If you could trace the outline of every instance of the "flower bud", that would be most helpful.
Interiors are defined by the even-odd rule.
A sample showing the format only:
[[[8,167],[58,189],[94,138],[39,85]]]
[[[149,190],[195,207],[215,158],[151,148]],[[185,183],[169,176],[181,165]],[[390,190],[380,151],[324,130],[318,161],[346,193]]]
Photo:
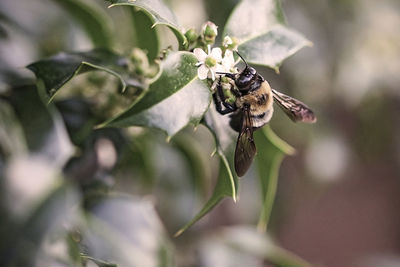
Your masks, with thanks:
[[[204,41],[207,44],[213,44],[218,33],[217,26],[212,22],[209,21],[204,24],[203,24],[201,33]]]
[[[238,45],[238,41],[237,38],[233,37],[232,38],[229,36],[225,36],[223,40],[223,46],[225,49],[229,49],[233,51],[237,50]]]
[[[197,40],[198,36],[198,35],[194,29],[192,28],[187,31],[186,30],[185,36],[187,39],[189,43],[189,44],[193,43]]]

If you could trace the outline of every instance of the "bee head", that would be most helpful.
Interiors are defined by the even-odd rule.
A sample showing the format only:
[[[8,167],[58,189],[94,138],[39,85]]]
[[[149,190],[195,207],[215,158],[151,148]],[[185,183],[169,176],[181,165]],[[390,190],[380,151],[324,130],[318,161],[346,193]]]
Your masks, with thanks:
[[[235,82],[239,89],[247,87],[253,80],[255,77],[257,73],[255,69],[251,67],[247,66],[246,67],[239,75],[235,81]]]
[[[254,68],[249,66],[247,62],[245,60],[239,53],[240,52],[235,51],[245,64],[246,65],[245,69],[241,72],[237,74],[222,72],[217,72],[217,74],[221,74],[234,80],[236,85],[240,91],[248,91],[252,86],[256,80],[259,76]]]

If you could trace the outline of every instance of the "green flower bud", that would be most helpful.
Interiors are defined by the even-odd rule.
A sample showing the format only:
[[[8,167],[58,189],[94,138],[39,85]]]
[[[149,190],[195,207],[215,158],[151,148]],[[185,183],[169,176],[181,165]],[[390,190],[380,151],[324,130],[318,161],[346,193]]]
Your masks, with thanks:
[[[206,44],[213,44],[215,41],[215,39],[218,34],[217,26],[212,22],[209,21],[204,24],[203,23],[201,34],[203,39]]]
[[[198,35],[194,29],[193,28],[186,31],[185,36],[187,39],[189,43],[193,43],[197,40],[198,36]]]

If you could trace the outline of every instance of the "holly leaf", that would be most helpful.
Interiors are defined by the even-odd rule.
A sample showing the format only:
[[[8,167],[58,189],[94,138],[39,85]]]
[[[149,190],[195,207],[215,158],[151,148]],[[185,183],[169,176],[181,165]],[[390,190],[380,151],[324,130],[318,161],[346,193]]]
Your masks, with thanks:
[[[212,210],[220,201],[226,197],[232,197],[235,202],[236,200],[238,182],[238,178],[233,169],[233,154],[235,143],[238,133],[232,130],[229,124],[230,118],[227,116],[222,116],[218,113],[216,111],[214,106],[211,106],[205,117],[204,123],[214,136],[216,143],[216,152],[220,158],[220,168],[219,173],[215,187],[211,197],[210,198],[199,212],[195,215],[193,219],[176,232],[175,236],[179,236],[181,234]]]
[[[158,216],[153,203],[148,200],[140,199],[125,195],[112,194],[113,196],[103,198],[92,205],[86,215],[88,227],[83,233],[83,240],[82,242],[88,251],[88,256],[94,259],[111,262],[118,266],[172,266],[172,258],[173,247]]]
[[[154,21],[144,12],[140,10],[134,10],[137,8],[132,8],[132,17],[133,23],[135,30],[135,39],[138,47],[147,52],[147,54],[149,61],[153,61],[159,54],[160,46],[160,42],[158,34],[156,28],[152,27]]]
[[[226,197],[232,197],[235,201],[236,193],[236,189],[235,185],[232,180],[232,172],[227,159],[223,154],[220,154],[220,164],[224,166],[220,168],[217,182],[215,186],[213,194],[207,202],[200,211],[196,214],[192,220],[185,225],[175,233],[175,237],[180,235],[199,220],[212,210],[220,201]]]
[[[73,0],[52,0],[55,2],[66,10],[77,22],[81,24],[82,28],[86,31],[88,35],[92,40],[95,45],[99,47],[110,47],[111,43],[112,30],[111,27],[111,20],[109,16],[101,9],[98,6],[87,1]]]
[[[60,115],[54,106],[50,105],[45,105],[39,95],[36,86],[32,85],[25,85],[27,86],[14,87],[9,97],[10,102],[14,108],[16,117],[19,121],[26,139],[28,148],[30,152],[41,155],[51,162],[53,166],[63,166],[73,153],[74,149],[69,137],[63,121]]]
[[[296,31],[287,27],[283,13],[279,0],[242,0],[236,7],[229,18],[224,30],[224,36],[236,37],[239,41],[238,52],[250,63],[270,67],[278,71],[280,66],[284,60],[295,53],[302,48],[312,44],[306,38]]]
[[[108,7],[110,8],[116,6],[132,6],[137,7],[141,9],[151,17],[154,22],[153,27],[157,25],[165,25],[169,27],[173,32],[177,38],[181,49],[187,42],[186,38],[184,35],[182,27],[178,23],[174,13],[172,11],[162,0],[106,0],[112,4]]]
[[[122,90],[123,92],[127,86],[140,87],[144,86],[137,80],[130,76],[127,67],[127,59],[124,58],[108,50],[102,49],[95,49],[87,52],[71,52],[67,53],[63,52],[52,57],[35,62],[27,66],[27,68],[34,72],[37,78],[43,81],[46,95],[50,101],[60,88],[70,80],[77,75],[88,71],[101,70],[111,74],[118,78],[121,84]]]
[[[149,87],[146,94],[133,103],[131,107],[119,115],[99,127],[119,127],[142,126],[161,129],[170,137],[174,135],[189,123],[198,124],[209,106],[211,98],[210,91],[205,83],[204,83],[197,78],[197,67],[194,65],[198,62],[196,58],[192,53],[186,52],[176,52],[170,54],[161,64],[161,72],[159,78],[152,83]]]
[[[286,155],[292,155],[295,153],[295,149],[293,148],[277,136],[275,135],[269,126],[266,126],[255,132],[255,138],[258,149],[263,153],[257,153],[256,158],[257,168],[258,170],[262,194],[262,201],[263,201],[261,213],[258,224],[258,229],[262,231],[266,231],[275,198],[277,188],[279,168],[282,161]]]

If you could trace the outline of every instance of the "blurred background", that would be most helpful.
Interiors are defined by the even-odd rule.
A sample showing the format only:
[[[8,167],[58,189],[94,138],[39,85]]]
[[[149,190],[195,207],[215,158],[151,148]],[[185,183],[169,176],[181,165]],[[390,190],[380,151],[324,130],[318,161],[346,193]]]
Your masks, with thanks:
[[[104,259],[127,258],[120,266],[130,266],[130,254],[142,260],[142,266],[154,266],[156,257],[172,258],[177,266],[274,266],[266,251],[277,245],[316,266],[400,266],[400,3],[396,0],[320,0],[283,0],[282,5],[289,26],[301,32],[313,43],[313,47],[303,49],[284,62],[279,73],[263,68],[257,69],[277,90],[306,102],[317,113],[318,123],[311,125],[294,124],[278,109],[271,123],[272,129],[284,140],[296,148],[298,154],[284,159],[280,169],[278,191],[267,235],[262,240],[253,232],[261,205],[258,183],[253,169],[240,181],[239,201],[225,200],[192,228],[176,239],[172,235],[195,215],[210,194],[218,171],[218,159],[210,156],[214,148],[213,136],[201,125],[195,130],[190,126],[167,143],[162,132],[140,128],[91,130],[105,115],[99,106],[110,93],[106,90],[99,93],[94,89],[98,83],[107,89],[115,80],[99,73],[80,75],[63,89],[75,94],[58,94],[49,111],[26,96],[27,84],[35,78],[24,66],[62,51],[88,50],[95,47],[80,26],[58,1],[1,0],[0,5],[0,93],[5,95],[17,88],[10,104],[2,100],[0,119],[2,191],[0,238],[1,262],[7,264],[14,255],[40,244],[40,252],[33,249],[38,266],[68,266],[72,246],[57,241],[57,236],[66,236],[80,244],[89,255]],[[185,28],[198,27],[209,19],[218,25],[220,35],[229,14],[238,1],[230,0],[169,0],[169,4]],[[103,23],[113,36],[113,50],[127,54],[135,43],[135,34],[131,31],[129,14],[124,7],[107,9],[107,3],[100,0],[84,1],[108,20]],[[174,36],[164,26],[156,26],[162,37],[162,47],[177,46]],[[101,202],[98,192],[124,192]],[[84,221],[87,210],[96,215]],[[111,238],[105,229],[116,230]],[[48,218],[43,225],[38,218]],[[161,241],[164,249],[158,249]]]

